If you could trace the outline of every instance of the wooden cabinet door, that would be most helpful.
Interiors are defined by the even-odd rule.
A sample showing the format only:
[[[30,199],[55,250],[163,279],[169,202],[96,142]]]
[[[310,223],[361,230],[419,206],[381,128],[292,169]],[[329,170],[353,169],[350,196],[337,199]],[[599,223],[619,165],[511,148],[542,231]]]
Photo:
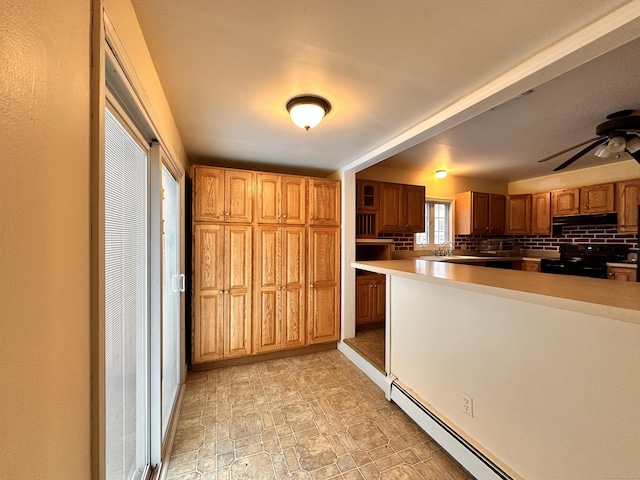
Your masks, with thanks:
[[[225,314],[224,337],[224,357],[226,358],[251,354],[251,310],[252,234],[252,227],[245,225],[225,226]]]
[[[622,267],[607,267],[608,274],[608,278],[614,280],[623,281],[627,281],[636,282],[636,269],[632,268]]]
[[[382,232],[400,232],[404,231],[403,213],[403,190],[401,184],[385,183],[379,183],[380,207],[380,218],[378,230]]]
[[[614,183],[609,183],[605,184],[593,185],[582,187],[580,189],[580,213],[584,214],[595,213],[605,213],[615,211]]]
[[[541,234],[546,235],[551,234],[551,196],[549,192],[540,193],[532,194],[531,225],[531,234]]]
[[[491,194],[489,196],[489,233],[494,234],[504,234],[506,219],[506,199],[505,195]]]
[[[425,187],[423,186],[406,185],[404,188],[404,223],[405,223],[403,232],[414,233],[425,232]]]
[[[305,177],[291,176],[282,176],[282,182],[281,207],[282,223],[289,225],[305,225],[307,216],[307,204],[306,200],[307,190],[307,182]],[[339,199],[339,189],[337,193]],[[338,203],[338,211],[339,209],[339,200]]]
[[[309,289],[308,340],[309,344],[338,341],[340,334],[340,227],[309,227]]]
[[[490,207],[489,200],[490,195],[486,193],[472,192],[471,195],[471,218],[472,226],[471,233],[476,234],[485,234],[489,233],[489,211]]]
[[[195,246],[194,251],[194,284],[193,343],[193,363],[201,363],[220,359],[223,355],[224,286],[224,225],[196,225],[194,235]]]
[[[278,350],[282,347],[281,336],[281,263],[281,244],[282,228],[277,226],[258,226],[256,234],[254,265],[255,278],[253,336],[254,353],[260,353]]]
[[[225,187],[225,170],[217,168],[199,166],[194,168],[193,191],[193,209],[194,221],[199,222],[225,222],[225,217],[224,189]]]
[[[258,173],[256,177],[256,200],[257,222],[261,224],[279,224],[281,216],[281,175],[262,173]]]
[[[289,348],[301,347],[307,345],[306,312],[306,294],[307,290],[306,267],[307,250],[306,239],[306,228],[302,226],[282,227],[282,291],[282,348]]]
[[[551,192],[552,198],[552,217],[558,216],[575,215],[580,214],[579,192],[579,188],[572,188],[568,189],[556,190]]]
[[[522,264],[522,270],[524,271],[539,272],[539,262],[531,261],[523,261]]]
[[[225,170],[225,221],[232,223],[251,223],[253,219],[253,202],[254,180],[254,173],[250,171],[238,170]]]
[[[374,300],[373,302],[374,294],[374,284],[370,275],[364,275],[356,277],[356,325],[366,324],[372,322],[373,316]]]
[[[638,205],[640,205],[640,179],[635,180],[621,181],[616,184],[616,204],[618,215],[618,233],[631,232],[638,232]]]
[[[356,209],[360,211],[377,211],[379,207],[379,192],[378,194],[379,183],[375,181],[361,180],[356,180]]]
[[[340,181],[309,178],[309,225],[340,225]]]
[[[506,218],[506,228],[505,230],[507,234],[529,234],[531,230],[531,194],[525,194],[523,195],[511,195],[507,197]]]
[[[382,275],[377,278],[373,283],[374,286],[373,291],[373,310],[372,321],[377,322],[384,321],[386,314],[386,276]]]

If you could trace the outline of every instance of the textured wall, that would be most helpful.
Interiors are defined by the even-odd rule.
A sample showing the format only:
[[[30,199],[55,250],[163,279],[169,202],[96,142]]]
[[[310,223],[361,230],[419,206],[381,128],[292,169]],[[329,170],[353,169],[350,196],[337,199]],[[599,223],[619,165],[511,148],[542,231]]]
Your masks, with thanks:
[[[3,0],[0,10],[0,155],[2,170],[0,177],[1,202],[0,253],[0,326],[2,333],[0,351],[0,477],[18,479],[42,477],[68,480],[90,478],[90,359],[89,352],[90,316],[89,185],[90,112],[89,97],[90,46],[90,2],[79,0],[54,0],[45,3],[20,0]]]

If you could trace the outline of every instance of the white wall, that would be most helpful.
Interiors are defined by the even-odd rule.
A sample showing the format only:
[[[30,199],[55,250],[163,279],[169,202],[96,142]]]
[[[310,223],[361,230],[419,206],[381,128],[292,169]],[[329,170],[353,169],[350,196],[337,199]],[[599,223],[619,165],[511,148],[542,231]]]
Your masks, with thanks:
[[[640,424],[640,348],[640,325],[499,297],[397,277],[391,277],[391,372],[474,442],[526,480],[600,480],[608,478],[636,478],[640,472],[639,440]],[[473,396],[474,417],[462,412],[462,392]]]
[[[1,200],[0,254],[0,328],[2,332],[0,351],[0,477],[18,479],[40,477],[65,480],[90,478],[90,290],[89,199],[90,113],[89,109],[90,39],[90,2],[78,0],[55,0],[46,3],[4,0],[0,12],[0,118]]]

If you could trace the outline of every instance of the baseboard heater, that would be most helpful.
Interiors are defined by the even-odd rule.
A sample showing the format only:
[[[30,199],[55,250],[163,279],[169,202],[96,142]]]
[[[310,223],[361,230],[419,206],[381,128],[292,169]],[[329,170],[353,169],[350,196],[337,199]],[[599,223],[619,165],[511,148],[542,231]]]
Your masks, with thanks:
[[[429,435],[478,480],[513,480],[513,479],[433,413],[420,403],[408,392],[394,381],[391,385],[391,399]]]

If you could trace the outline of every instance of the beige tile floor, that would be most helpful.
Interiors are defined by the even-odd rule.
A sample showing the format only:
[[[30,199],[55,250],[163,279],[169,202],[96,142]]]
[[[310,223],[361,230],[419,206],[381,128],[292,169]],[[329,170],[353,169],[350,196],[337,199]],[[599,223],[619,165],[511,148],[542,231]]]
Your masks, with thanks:
[[[326,352],[189,374],[167,478],[172,480],[281,479],[383,479],[469,480],[474,479],[397,407],[385,399],[382,391],[336,349]]]
[[[385,328],[377,328],[358,332],[355,337],[344,340],[346,344],[350,346],[354,349],[364,358],[382,372],[385,373]]]

